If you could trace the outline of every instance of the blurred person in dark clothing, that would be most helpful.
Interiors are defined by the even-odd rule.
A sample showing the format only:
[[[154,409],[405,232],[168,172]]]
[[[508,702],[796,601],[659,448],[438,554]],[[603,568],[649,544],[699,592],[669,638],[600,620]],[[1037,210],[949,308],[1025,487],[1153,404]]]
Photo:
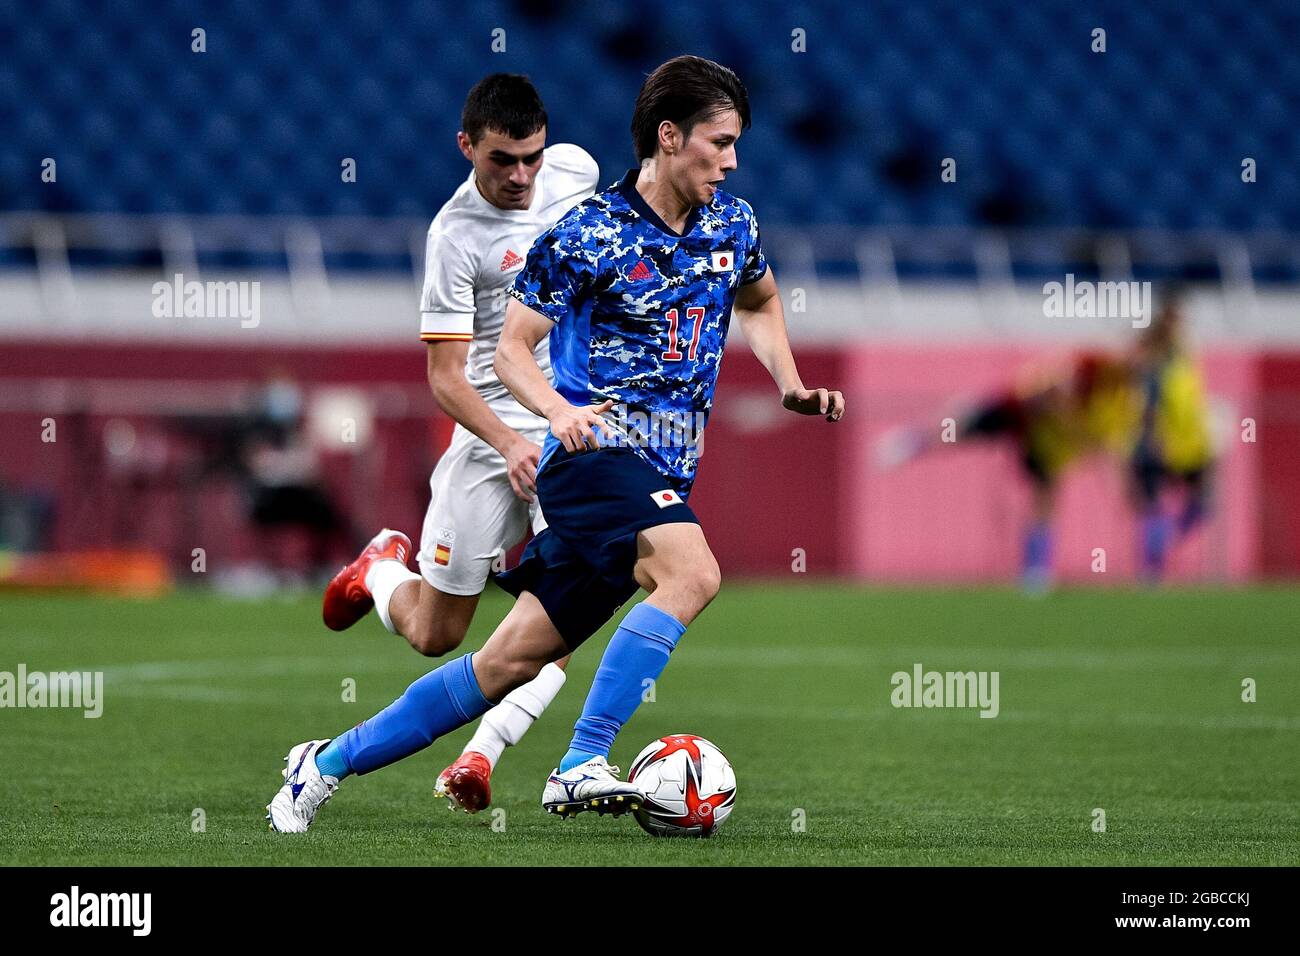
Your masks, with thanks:
[[[310,543],[309,558],[312,575],[324,575],[340,555],[348,553],[353,545],[349,524],[334,506],[320,479],[320,460],[303,427],[304,403],[301,387],[286,373],[278,371],[272,375],[260,393],[243,441],[242,457],[246,472],[246,490],[251,521],[264,533],[295,529],[305,532]],[[278,564],[283,564],[282,548],[263,547],[264,553],[275,552]]]

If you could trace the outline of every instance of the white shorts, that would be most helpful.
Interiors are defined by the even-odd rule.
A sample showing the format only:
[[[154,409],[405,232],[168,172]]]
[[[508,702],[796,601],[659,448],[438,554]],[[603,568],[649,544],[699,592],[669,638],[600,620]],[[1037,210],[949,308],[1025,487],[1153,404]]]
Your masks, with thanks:
[[[504,570],[504,554],[523,539],[530,525],[535,534],[546,526],[536,499],[530,504],[517,497],[511,487],[504,458],[488,444],[457,423],[450,446],[438,462],[430,479],[431,499],[424,522],[417,562],[424,580],[439,590],[452,595],[475,595],[483,592],[491,570]],[[549,430],[544,420],[536,417],[513,421],[503,416],[503,421],[540,446]]]

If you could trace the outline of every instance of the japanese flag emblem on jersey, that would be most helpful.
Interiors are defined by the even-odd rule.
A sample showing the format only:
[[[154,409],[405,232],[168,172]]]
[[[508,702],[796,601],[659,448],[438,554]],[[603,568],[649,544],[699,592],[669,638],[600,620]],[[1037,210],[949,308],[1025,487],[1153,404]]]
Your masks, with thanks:
[[[671,505],[684,503],[679,495],[674,491],[670,489],[665,489],[661,491],[654,492],[651,496],[660,509],[666,508]]]
[[[729,272],[734,270],[734,252],[729,250],[711,252],[711,272]]]

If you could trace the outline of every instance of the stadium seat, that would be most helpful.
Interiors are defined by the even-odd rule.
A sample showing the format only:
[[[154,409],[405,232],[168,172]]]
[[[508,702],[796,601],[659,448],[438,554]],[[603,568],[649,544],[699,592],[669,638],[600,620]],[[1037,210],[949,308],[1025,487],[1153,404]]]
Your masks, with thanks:
[[[487,71],[502,69],[532,73],[547,98],[556,137],[579,141],[597,157],[606,183],[631,164],[627,130],[631,106],[643,74],[663,57],[679,51],[710,53],[731,61],[751,88],[757,125],[741,144],[741,181],[766,222],[975,225],[1010,215],[1007,225],[1072,224],[1112,227],[1300,228],[1300,191],[1289,161],[1300,152],[1300,63],[1291,49],[1300,19],[1283,1],[1194,11],[1170,0],[1139,6],[1104,1],[1085,10],[1061,0],[1045,4],[872,4],[862,29],[843,31],[835,6],[767,0],[730,7],[728,33],[702,36],[691,9],[668,7],[649,28],[635,6],[494,1],[472,4],[401,3],[403,30],[384,30],[396,8],[367,2],[325,8],[305,1],[276,6],[240,0],[195,17],[177,8],[130,0],[115,5],[113,21],[87,24],[78,5],[67,0],[43,3],[38,17],[13,0],[0,4],[0,31],[12,39],[0,64],[0,117],[6,132],[5,208],[166,213],[431,214],[465,173],[448,144],[465,90]],[[58,189],[23,173],[49,154],[61,161]],[[1241,158],[1254,155],[1262,169],[1254,193],[1239,189]],[[939,188],[939,161],[950,154],[959,160],[959,189]],[[358,158],[358,183],[340,189],[339,160]],[[1100,24],[1111,34],[1105,55],[1088,50],[1091,29]],[[793,53],[785,24],[805,30],[808,53]],[[1015,210],[998,201],[1011,176],[1023,196]],[[190,30],[207,30],[207,53],[190,53]],[[507,53],[494,55],[489,44],[497,26],[506,28]]]

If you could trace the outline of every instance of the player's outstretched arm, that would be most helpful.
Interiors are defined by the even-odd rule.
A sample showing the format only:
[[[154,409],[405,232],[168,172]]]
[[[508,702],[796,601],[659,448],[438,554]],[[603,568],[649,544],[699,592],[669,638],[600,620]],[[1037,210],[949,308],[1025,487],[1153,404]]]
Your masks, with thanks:
[[[534,351],[539,342],[553,329],[554,323],[547,317],[513,299],[507,305],[505,325],[499,339],[494,361],[494,368],[499,378],[521,404],[549,421],[552,433],[570,453],[600,446],[594,429],[610,433],[599,415],[614,404],[609,400],[597,406],[573,406],[553,388],[535,359]]]
[[[433,396],[441,408],[458,423],[497,450],[506,460],[509,480],[516,495],[523,500],[532,502],[535,477],[541,449],[502,421],[465,377],[465,365],[470,343],[454,340],[427,342],[427,376]]]
[[[828,421],[838,421],[844,414],[845,404],[842,392],[825,388],[806,389],[799,376],[789,343],[783,308],[776,283],[770,267],[759,280],[742,286],[737,294],[734,310],[750,348],[770,373],[782,393],[782,403],[785,408],[806,415],[824,415]]]

